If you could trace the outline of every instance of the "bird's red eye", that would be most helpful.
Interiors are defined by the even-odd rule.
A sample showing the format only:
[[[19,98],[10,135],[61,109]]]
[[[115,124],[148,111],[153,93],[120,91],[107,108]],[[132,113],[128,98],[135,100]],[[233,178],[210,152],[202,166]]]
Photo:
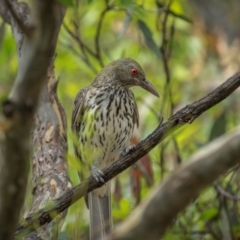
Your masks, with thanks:
[[[131,70],[131,74],[134,75],[136,75],[138,73],[137,69],[133,68]]]

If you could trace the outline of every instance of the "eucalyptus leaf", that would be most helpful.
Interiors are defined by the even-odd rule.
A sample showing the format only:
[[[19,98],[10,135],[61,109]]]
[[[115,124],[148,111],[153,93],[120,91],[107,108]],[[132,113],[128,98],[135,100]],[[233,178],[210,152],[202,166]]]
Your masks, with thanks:
[[[144,36],[146,45],[155,53],[158,58],[161,58],[161,55],[159,49],[152,36],[152,33],[148,26],[141,20],[138,20],[138,26],[139,28],[142,32]]]
[[[206,220],[204,221],[209,220],[210,220],[214,218],[219,214],[218,209],[212,208],[213,209],[209,209],[207,210],[202,213],[200,218],[202,219],[200,220]]]

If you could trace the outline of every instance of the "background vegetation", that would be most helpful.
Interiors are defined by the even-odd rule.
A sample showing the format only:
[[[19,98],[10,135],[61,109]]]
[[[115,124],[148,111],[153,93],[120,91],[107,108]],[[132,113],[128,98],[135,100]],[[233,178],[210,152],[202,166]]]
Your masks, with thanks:
[[[160,122],[166,120],[178,109],[204,96],[239,69],[239,41],[240,31],[237,27],[239,22],[240,10],[240,3],[234,0],[228,1],[201,1],[201,5],[197,0],[186,1],[178,0],[163,1],[159,0],[140,1],[128,0],[109,1],[105,0],[93,1],[78,1],[60,0],[70,6],[64,19],[64,23],[61,29],[56,52],[55,71],[60,80],[58,91],[59,97],[67,113],[69,134],[69,145],[68,162],[70,177],[74,186],[79,183],[78,172],[85,168],[75,161],[72,146],[72,138],[70,128],[70,120],[73,101],[78,91],[85,86],[89,85],[100,69],[112,60],[122,57],[130,57],[137,60],[144,68],[148,78],[158,90],[161,96],[159,100],[138,88],[133,89],[139,107],[140,117],[140,126],[135,135],[135,143],[146,137]],[[138,165],[124,172],[114,180],[113,193],[114,197],[113,208],[114,222],[116,223],[126,218],[132,210],[148,193],[152,185],[163,180],[193,153],[202,146],[207,144],[212,140],[239,125],[240,104],[237,91],[226,100],[210,110],[191,125],[183,128],[175,133],[156,148],[147,156],[139,161]],[[206,190],[183,212],[175,220],[164,239],[222,239],[226,236],[232,236],[225,239],[240,239],[239,204],[239,171],[238,166],[221,178]],[[0,70],[1,74],[0,91],[0,100],[4,99],[9,92],[17,69],[17,57],[15,45],[10,28],[1,21],[0,30]],[[87,211],[84,201],[80,200],[69,209],[60,237],[62,239],[87,239],[88,233]]]

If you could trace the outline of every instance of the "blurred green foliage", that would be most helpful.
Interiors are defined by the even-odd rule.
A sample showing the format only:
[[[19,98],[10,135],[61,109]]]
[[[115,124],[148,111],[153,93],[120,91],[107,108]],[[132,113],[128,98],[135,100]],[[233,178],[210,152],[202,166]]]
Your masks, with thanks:
[[[144,68],[148,78],[158,90],[161,96],[159,100],[138,88],[133,89],[139,107],[140,117],[140,127],[136,134],[138,141],[144,138],[157,127],[162,116],[165,121],[175,112],[182,107],[204,96],[219,85],[239,68],[234,57],[234,51],[224,37],[224,32],[217,33],[205,30],[203,21],[194,9],[194,2],[187,2],[178,0],[168,1],[153,0],[145,1],[124,0],[108,1],[85,0],[80,1],[58,0],[69,7],[62,26],[56,51],[55,71],[60,80],[58,95],[68,116],[69,146],[68,160],[69,164],[69,173],[74,186],[79,183],[77,170],[82,168],[74,157],[72,145],[73,138],[70,129],[70,122],[73,100],[80,89],[90,84],[100,69],[112,60],[122,57],[130,57],[136,59]],[[194,123],[179,130],[152,151],[149,156],[155,183],[162,181],[193,153],[213,139],[236,127],[239,123],[239,111],[240,105],[236,92],[227,99],[199,117]],[[216,186],[221,186],[235,196],[239,190],[239,185],[236,181],[239,177],[239,171],[235,169],[224,176],[202,193],[174,222],[164,239],[221,239],[223,235],[221,225],[226,220],[221,213],[222,206],[221,197]],[[0,100],[6,98],[9,93],[17,72],[17,55],[14,40],[9,26],[5,25],[0,42],[1,47],[0,51]],[[118,177],[120,189],[113,186],[114,197],[113,212],[115,223],[124,219],[129,215],[136,204],[136,200],[133,194],[133,184],[131,180],[135,177],[127,170]],[[88,239],[88,212],[82,199],[70,207],[59,239]],[[240,224],[237,215],[239,211],[239,204],[235,201],[225,200],[228,212],[228,218],[233,236],[240,238]],[[145,176],[141,175],[139,192],[142,200],[148,193],[150,188],[146,181]],[[166,11],[170,1],[170,12]]]

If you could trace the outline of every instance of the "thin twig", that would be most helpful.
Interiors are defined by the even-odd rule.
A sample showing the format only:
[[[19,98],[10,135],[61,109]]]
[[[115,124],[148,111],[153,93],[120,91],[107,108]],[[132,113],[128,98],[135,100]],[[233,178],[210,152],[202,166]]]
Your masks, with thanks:
[[[109,10],[113,8],[113,6],[111,5],[109,5],[108,0],[105,0],[106,4],[106,7],[102,12],[100,16],[99,23],[98,21],[97,28],[95,38],[95,44],[96,54],[98,59],[101,66],[102,67],[104,67],[104,65],[101,54],[100,41],[100,35],[101,31],[104,18],[106,14]]]
[[[230,187],[232,181],[235,175],[239,169],[240,167],[240,165],[237,166],[233,169],[232,174],[226,186],[226,190],[228,191]]]
[[[240,201],[240,196],[236,196],[231,194],[222,188],[222,186],[218,183],[217,185],[216,183],[216,188],[219,193],[225,197],[231,200],[236,201]]]
[[[170,90],[171,77],[169,67],[169,60],[171,55],[173,38],[174,34],[174,25],[173,23],[170,29],[170,33],[168,37],[168,32],[167,28],[169,17],[168,19],[170,12],[166,11],[163,17],[162,24],[162,41],[160,49],[161,53],[162,53],[163,61],[162,61],[166,79],[165,89],[164,93],[168,94],[170,105],[170,116],[172,116],[173,112],[174,106],[171,89]],[[172,139],[176,152],[177,163],[181,163],[181,158],[178,145],[176,138],[172,135]],[[167,9],[170,9],[172,2],[172,0],[170,0],[167,6]]]
[[[149,104],[145,100],[145,99],[141,97],[139,98],[143,105],[147,107],[156,117],[159,121],[162,119],[162,115],[161,117],[158,112]]]
[[[75,35],[72,36],[75,36],[75,39],[78,43],[81,49],[85,52],[85,48],[87,52],[91,55],[96,58],[97,56],[97,54],[92,51],[83,41],[79,35],[79,26],[77,22],[73,20],[73,24],[75,28]]]
[[[88,53],[94,57],[97,57],[97,55],[85,44],[84,43],[80,37],[80,36],[75,33],[73,33],[73,30],[72,32],[68,26],[67,26],[65,22],[64,21],[63,26],[68,33],[78,44],[80,48],[84,51],[84,47],[86,49]],[[74,26],[77,31],[78,28],[77,24],[74,20],[73,22]]]
[[[77,43],[82,51],[83,56],[79,53],[78,53],[76,49],[71,45],[62,44],[63,46],[67,46],[72,52],[83,60],[87,65],[90,68],[95,72],[93,73],[97,73],[97,71],[93,65],[91,63],[88,58],[88,56],[86,53],[86,51],[94,57],[97,58],[96,54],[86,45],[84,43],[81,39],[78,33],[77,32],[78,28],[77,24],[73,21],[76,31],[76,33],[73,33],[68,26],[64,23],[63,22],[63,26],[68,33]]]
[[[189,22],[187,23],[192,23],[192,20],[185,16],[185,15],[174,12],[176,11],[171,10],[169,6],[166,7],[162,2],[158,1],[157,3],[158,7],[157,9],[151,10],[149,11],[153,11],[158,13],[161,12],[167,12],[175,17],[176,17],[183,20]]]

